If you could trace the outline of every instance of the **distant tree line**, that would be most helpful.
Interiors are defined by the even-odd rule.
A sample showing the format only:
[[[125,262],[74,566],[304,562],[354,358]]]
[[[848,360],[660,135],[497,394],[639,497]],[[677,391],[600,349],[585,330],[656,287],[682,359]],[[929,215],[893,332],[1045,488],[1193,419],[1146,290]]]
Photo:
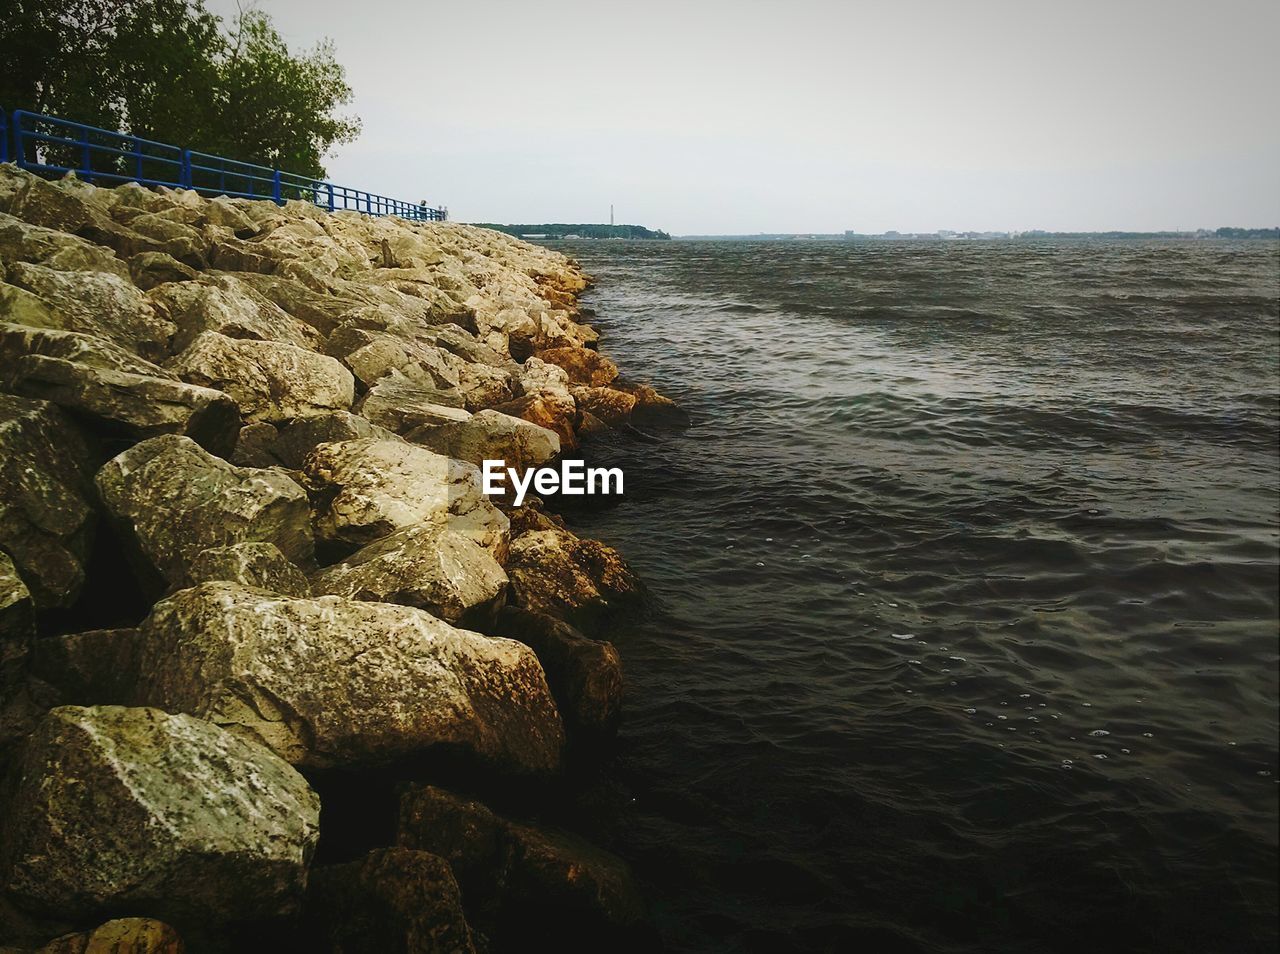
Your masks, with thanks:
[[[618,238],[627,239],[668,240],[672,237],[666,232],[633,225],[579,224],[555,223],[533,224],[513,224],[473,223],[479,226],[496,230],[518,237],[533,235],[556,239],[572,236],[583,238],[600,239]]]
[[[1216,229],[1215,234],[1218,238],[1241,239],[1280,239],[1280,228],[1256,228],[1252,229],[1232,227],[1224,227]]]
[[[352,92],[328,40],[303,53],[292,53],[265,13],[248,9],[228,24],[205,8],[203,0],[7,0],[0,24],[0,49],[4,49],[5,67],[0,73],[0,109],[24,109],[317,178],[325,176],[323,158],[333,145],[353,140],[360,129],[359,119],[337,112],[351,101]]]

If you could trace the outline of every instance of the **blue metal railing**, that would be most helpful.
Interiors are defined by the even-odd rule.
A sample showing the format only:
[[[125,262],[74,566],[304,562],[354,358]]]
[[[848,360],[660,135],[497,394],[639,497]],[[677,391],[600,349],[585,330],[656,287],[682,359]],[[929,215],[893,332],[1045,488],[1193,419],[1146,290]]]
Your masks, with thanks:
[[[115,184],[130,181],[144,185],[184,188],[207,194],[267,200],[281,204],[290,199],[301,199],[329,211],[352,210],[376,216],[395,215],[411,220],[440,221],[447,218],[447,210],[399,200],[279,170],[22,110],[7,115],[0,109],[0,161],[10,161],[10,139],[12,135],[12,157],[19,167],[32,171],[64,175],[71,171],[84,180]]]

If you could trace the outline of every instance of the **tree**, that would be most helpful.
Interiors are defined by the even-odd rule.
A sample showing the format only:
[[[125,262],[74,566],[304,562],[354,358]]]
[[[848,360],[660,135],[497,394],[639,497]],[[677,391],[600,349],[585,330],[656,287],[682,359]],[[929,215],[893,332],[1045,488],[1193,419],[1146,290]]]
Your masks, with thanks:
[[[8,0],[13,11],[0,21],[0,44],[10,62],[0,76],[0,107],[30,110],[317,178],[324,177],[323,157],[335,144],[352,141],[359,132],[359,120],[337,113],[353,96],[329,41],[305,53],[292,53],[264,13],[252,10],[240,14],[229,28],[199,0]]]

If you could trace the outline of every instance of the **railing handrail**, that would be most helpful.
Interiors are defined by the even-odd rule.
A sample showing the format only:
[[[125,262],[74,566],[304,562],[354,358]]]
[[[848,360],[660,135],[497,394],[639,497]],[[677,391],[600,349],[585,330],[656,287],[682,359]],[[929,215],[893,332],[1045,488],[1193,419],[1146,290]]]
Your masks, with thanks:
[[[286,194],[309,195],[312,204],[330,211],[352,210],[372,215],[396,215],[413,220],[441,221],[447,218],[447,210],[395,199],[274,168],[24,110],[7,114],[0,108],[0,161],[10,161],[10,132],[13,137],[12,157],[18,166],[32,171],[63,174],[74,172],[86,181],[101,180],[190,189],[202,193],[268,200],[284,205]],[[79,165],[61,165],[40,154],[41,145],[77,150]],[[172,174],[172,167],[176,167],[178,179],[164,177]],[[260,194],[255,185],[267,187]],[[76,133],[75,139],[61,133]]]

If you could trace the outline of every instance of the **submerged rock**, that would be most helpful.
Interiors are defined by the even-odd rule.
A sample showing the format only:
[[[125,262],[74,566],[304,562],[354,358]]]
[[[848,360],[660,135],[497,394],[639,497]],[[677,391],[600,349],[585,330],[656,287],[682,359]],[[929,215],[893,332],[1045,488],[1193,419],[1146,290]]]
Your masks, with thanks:
[[[509,521],[482,493],[477,468],[399,440],[364,439],[320,445],[305,462],[304,471],[318,499],[315,524],[318,539],[362,546],[396,530],[425,524],[459,532],[489,551],[501,563],[507,554]]]
[[[70,420],[53,404],[0,394],[0,546],[12,559],[39,609],[71,606],[80,593],[97,517],[89,503],[91,466],[88,446]]]
[[[197,715],[262,741],[293,763],[320,768],[386,765],[434,751],[461,752],[496,770],[523,774],[548,772],[558,767],[563,739],[561,723],[536,655],[524,644],[457,629],[417,608],[328,597],[299,600],[232,583],[215,582],[180,591],[158,604],[142,626],[143,646],[138,702]]]
[[[144,583],[156,588],[156,576],[170,585],[184,585],[193,561],[205,550],[235,543],[258,542],[274,544],[289,561],[305,566],[312,564],[314,546],[307,493],[280,471],[239,468],[203,450],[188,437],[162,436],[138,444],[109,461],[97,475],[96,484],[106,510],[134,546],[136,566]]]
[[[342,562],[324,569],[311,577],[314,592],[351,599],[395,603],[421,608],[446,621],[480,625],[491,618],[505,597],[508,577],[491,554],[465,535],[430,524],[404,528],[369,544]]]
[[[333,358],[288,344],[271,341],[233,339],[214,331],[206,331],[167,366],[183,381],[225,392],[236,401],[248,421],[280,422],[313,414],[349,408],[354,399],[354,382],[350,372]]]
[[[17,790],[9,805],[0,864],[0,877],[9,893],[30,908],[69,918],[85,918],[126,907],[143,908],[175,920],[228,921],[277,916],[295,909],[305,884],[306,871],[318,834],[319,800],[296,770],[268,750],[191,716],[167,714],[155,708],[59,707],[48,714],[29,741]]]
[[[374,850],[356,862],[316,868],[312,873],[305,915],[310,937],[309,950],[337,954],[385,954],[390,951],[405,954],[471,954],[475,949],[463,911],[460,893],[451,869],[444,860],[427,852],[395,847]]]

